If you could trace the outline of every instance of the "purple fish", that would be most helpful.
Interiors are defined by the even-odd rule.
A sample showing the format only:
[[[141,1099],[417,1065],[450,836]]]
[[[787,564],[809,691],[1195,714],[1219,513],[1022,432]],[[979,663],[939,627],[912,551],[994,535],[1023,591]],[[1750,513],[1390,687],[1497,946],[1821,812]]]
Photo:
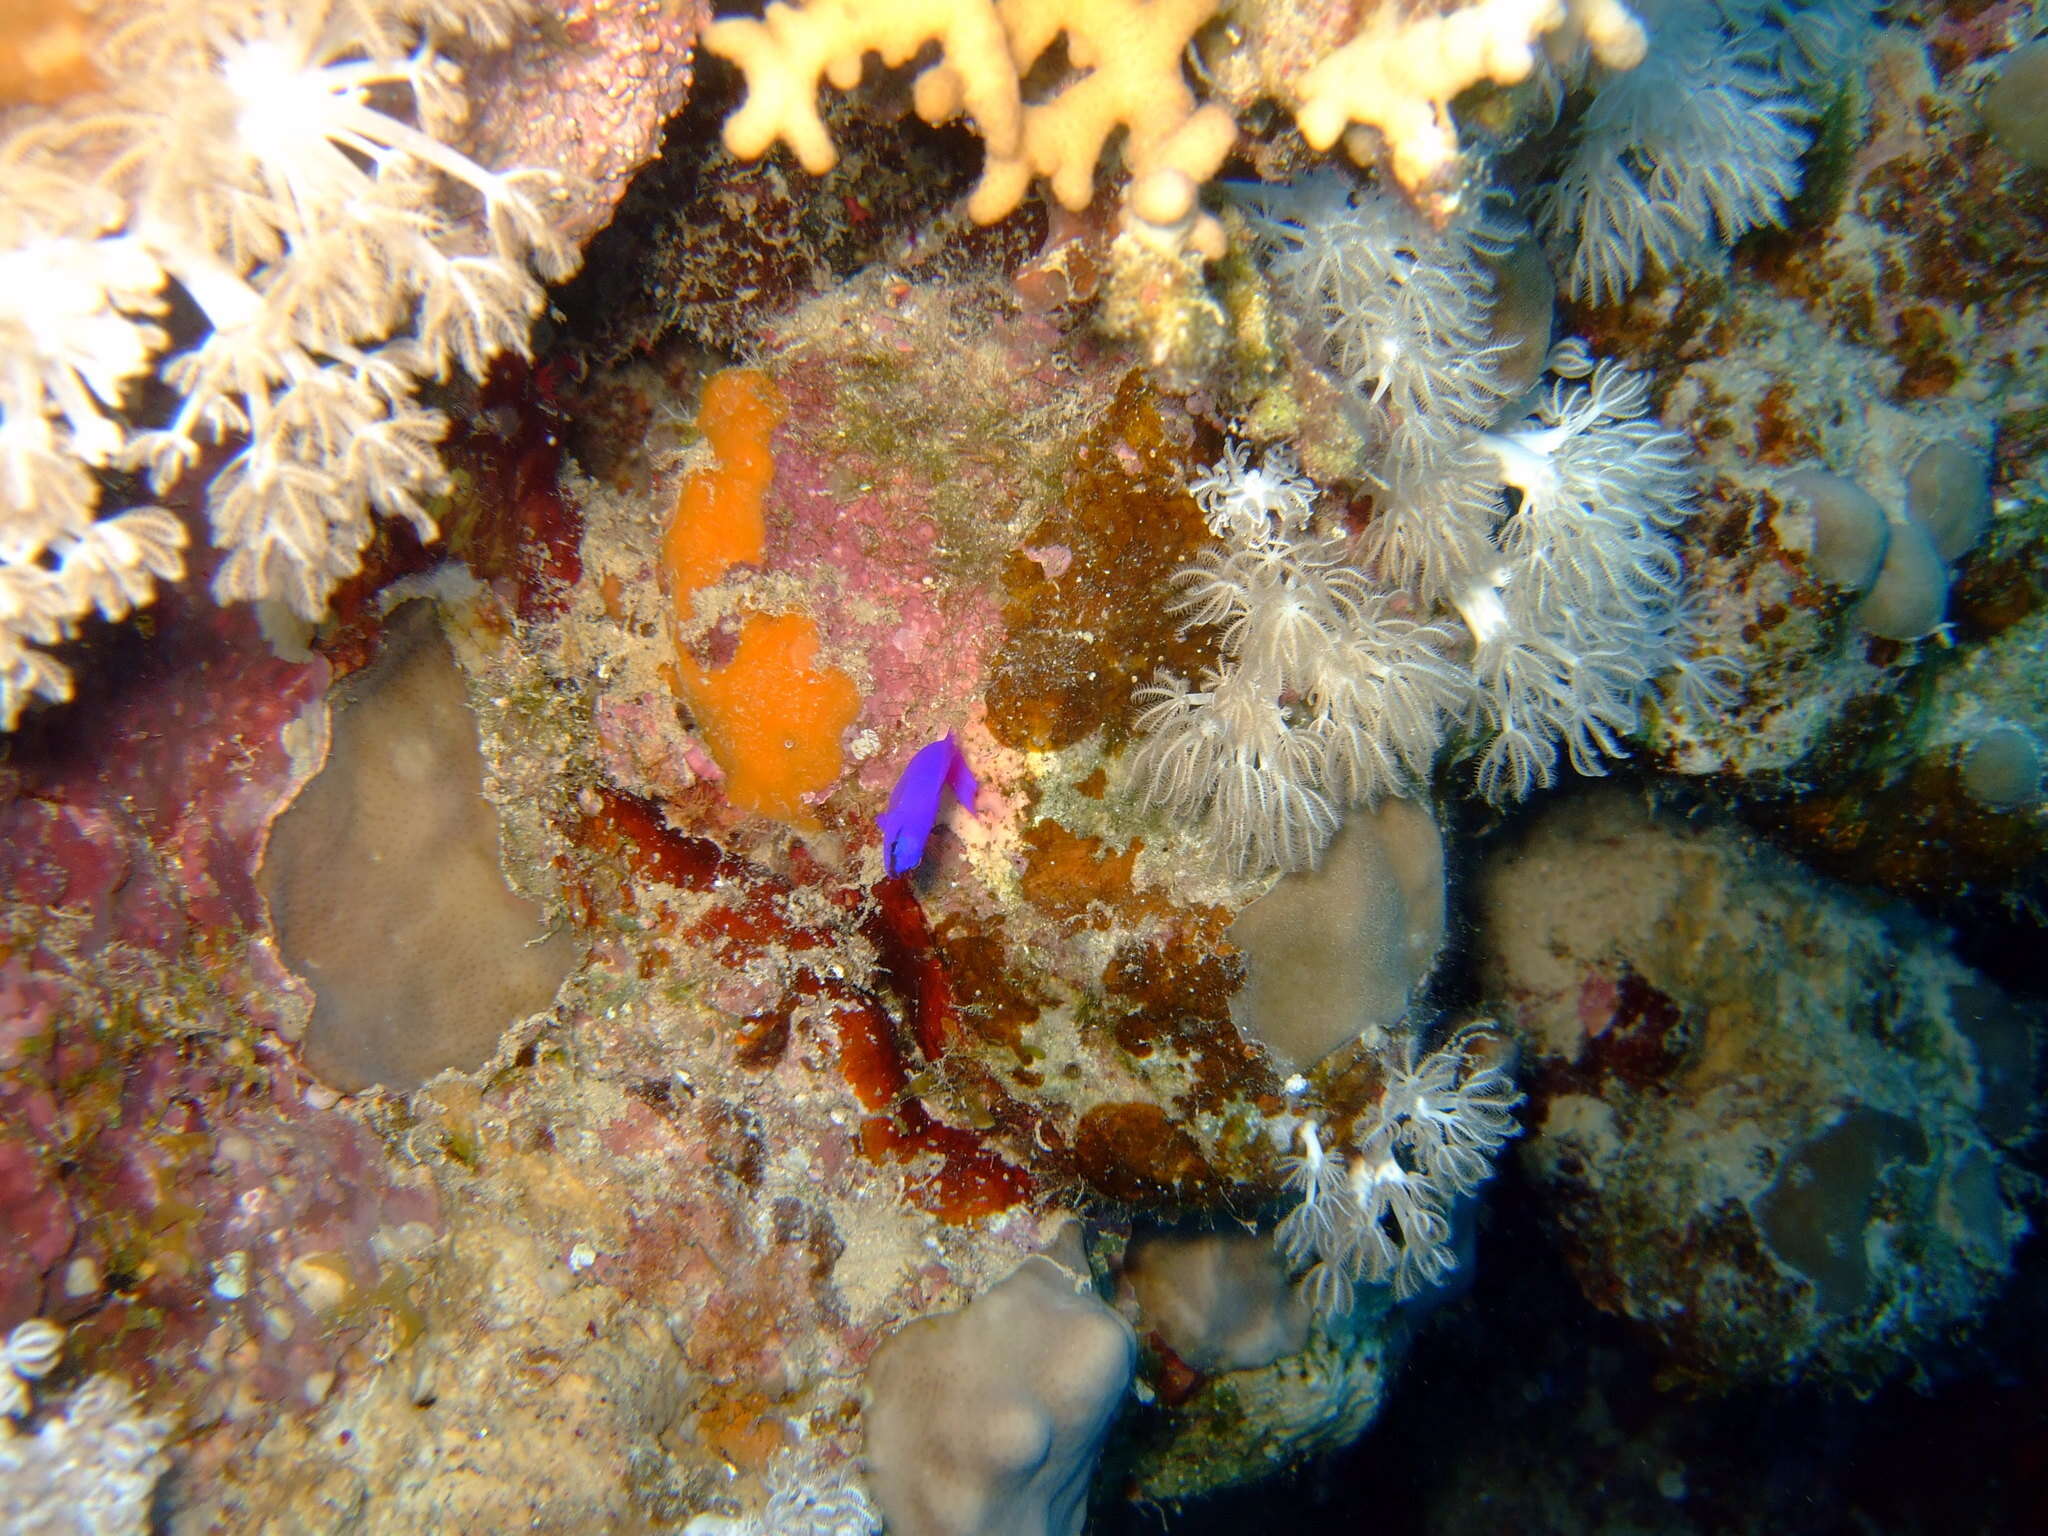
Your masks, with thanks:
[[[920,749],[905,767],[891,793],[886,810],[876,818],[884,840],[885,868],[889,876],[905,874],[920,865],[946,789],[950,787],[960,805],[972,812],[979,785],[952,733]]]

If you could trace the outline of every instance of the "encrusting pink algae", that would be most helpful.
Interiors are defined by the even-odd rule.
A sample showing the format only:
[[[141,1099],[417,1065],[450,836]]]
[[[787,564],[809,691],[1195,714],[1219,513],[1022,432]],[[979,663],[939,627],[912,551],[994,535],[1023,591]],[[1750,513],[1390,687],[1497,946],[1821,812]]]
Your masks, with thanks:
[[[2040,1509],[2043,921],[2048,863],[2044,191],[2024,98],[2042,43],[2037,0],[780,0],[766,7],[624,0],[77,0],[0,17],[0,1227],[0,1530],[1022,1536],[1229,1528],[2017,1531]]]

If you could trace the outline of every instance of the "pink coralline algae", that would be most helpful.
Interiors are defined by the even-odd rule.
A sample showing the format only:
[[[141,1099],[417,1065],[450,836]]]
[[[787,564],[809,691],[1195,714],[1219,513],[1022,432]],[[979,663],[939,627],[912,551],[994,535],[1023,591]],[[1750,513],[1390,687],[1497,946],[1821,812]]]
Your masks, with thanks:
[[[38,723],[19,734],[10,761],[0,769],[0,814],[8,830],[0,849],[5,887],[16,899],[87,913],[96,943],[114,939],[150,949],[176,949],[189,925],[202,930],[261,922],[252,879],[263,832],[290,787],[293,770],[283,730],[326,686],[325,663],[276,660],[248,614],[210,614],[201,603],[170,600],[160,614],[162,634],[146,644],[114,635],[106,642],[121,649],[119,664],[98,669],[82,710]]]
[[[1052,371],[1043,360],[1058,343],[1058,330],[1044,318],[980,312],[973,297],[872,278],[828,306],[842,315],[864,300],[859,372],[847,381],[839,370],[847,361],[799,347],[776,377],[790,410],[776,441],[776,478],[770,495],[765,577],[786,573],[803,581],[829,641],[850,654],[864,696],[860,724],[905,747],[958,725],[972,711],[1001,625],[993,573],[1009,555],[1010,530],[1032,520],[1052,496],[1056,462],[1024,462],[991,451],[1006,421],[1080,418],[1108,380],[1096,370]],[[928,355],[934,340],[958,336],[988,388],[937,412],[916,398],[960,362]],[[864,787],[886,790],[902,760],[890,753],[858,771]],[[832,316],[813,312],[809,324],[830,326]]]
[[[156,633],[123,674],[97,673],[86,711],[50,717],[19,737],[0,779],[0,871],[7,950],[0,962],[0,1205],[19,1240],[0,1253],[0,1309],[9,1319],[41,1313],[72,1323],[76,1350],[143,1383],[178,1381],[195,1428],[254,1400],[308,1410],[364,1352],[385,1306],[403,1307],[403,1265],[433,1233],[438,1201],[422,1178],[396,1170],[362,1124],[318,1113],[286,1043],[303,1020],[294,982],[271,953],[251,878],[268,824],[302,770],[292,757],[293,724],[325,685],[326,665],[274,660],[249,616],[172,598],[159,609]]]
[[[556,167],[571,176],[570,203],[559,219],[565,235],[579,244],[606,224],[633,174],[658,150],[664,124],[684,105],[692,85],[694,45],[711,16],[707,0],[549,0],[543,24],[473,69],[468,84],[482,107],[467,130],[464,145],[473,156],[493,166],[535,164]]]

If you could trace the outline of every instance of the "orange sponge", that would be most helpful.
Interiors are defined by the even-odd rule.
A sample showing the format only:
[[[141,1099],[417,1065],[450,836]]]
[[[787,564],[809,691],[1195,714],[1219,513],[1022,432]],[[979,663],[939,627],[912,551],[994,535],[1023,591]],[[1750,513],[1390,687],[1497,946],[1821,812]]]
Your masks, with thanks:
[[[714,374],[704,385],[696,423],[718,457],[715,466],[692,473],[685,482],[664,540],[662,566],[680,616],[688,614],[691,595],[721,578],[732,565],[760,561],[764,540],[763,500],[774,475],[770,438],[785,413],[782,399],[772,380],[754,370],[730,369]]]
[[[734,805],[801,826],[815,826],[803,798],[828,788],[842,771],[841,736],[858,714],[861,699],[853,681],[837,670],[816,665],[819,637],[815,623],[804,614],[746,615],[730,660],[715,666],[702,665],[682,641],[696,592],[720,580],[733,566],[760,561],[765,541],[764,499],[773,477],[772,434],[783,415],[783,402],[771,379],[752,370],[726,370],[706,381],[697,422],[718,455],[716,466],[692,474],[685,482],[663,542],[662,563],[677,622],[675,682],[710,753],[724,771],[726,794]]]
[[[704,668],[680,654],[677,672],[706,746],[727,774],[726,793],[732,804],[799,825],[815,825],[801,797],[829,786],[842,771],[841,735],[859,714],[860,696],[853,682],[839,671],[814,665],[818,644],[817,626],[806,615],[750,615],[745,619],[732,660],[721,667]]]

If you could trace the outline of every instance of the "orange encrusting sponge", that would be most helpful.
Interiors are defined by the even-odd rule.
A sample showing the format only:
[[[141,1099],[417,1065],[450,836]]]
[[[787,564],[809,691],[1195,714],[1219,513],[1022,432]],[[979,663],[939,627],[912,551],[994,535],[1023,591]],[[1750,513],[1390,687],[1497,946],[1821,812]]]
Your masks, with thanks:
[[[783,400],[770,378],[753,370],[729,369],[710,376],[702,391],[696,424],[717,455],[717,464],[687,476],[663,541],[663,569],[679,616],[687,617],[693,593],[720,580],[731,566],[761,560],[765,531],[763,503],[773,476],[771,435],[784,416]]]
[[[717,455],[717,464],[687,477],[663,541],[662,564],[676,622],[676,683],[712,756],[724,771],[726,795],[732,804],[800,826],[817,825],[802,797],[827,789],[842,771],[841,735],[859,714],[860,696],[853,681],[835,669],[815,665],[819,636],[815,622],[803,614],[746,614],[730,659],[721,665],[704,666],[683,641],[696,592],[721,580],[734,565],[759,562],[765,540],[764,498],[774,475],[770,438],[785,409],[773,382],[755,370],[724,370],[705,382],[697,423]]]
[[[734,804],[797,824],[813,824],[801,797],[829,786],[842,771],[841,734],[858,714],[860,699],[856,686],[840,671],[814,666],[819,637],[814,622],[803,614],[753,615],[746,617],[731,661],[708,669],[679,653],[677,673],[707,749],[726,771],[726,794]]]

